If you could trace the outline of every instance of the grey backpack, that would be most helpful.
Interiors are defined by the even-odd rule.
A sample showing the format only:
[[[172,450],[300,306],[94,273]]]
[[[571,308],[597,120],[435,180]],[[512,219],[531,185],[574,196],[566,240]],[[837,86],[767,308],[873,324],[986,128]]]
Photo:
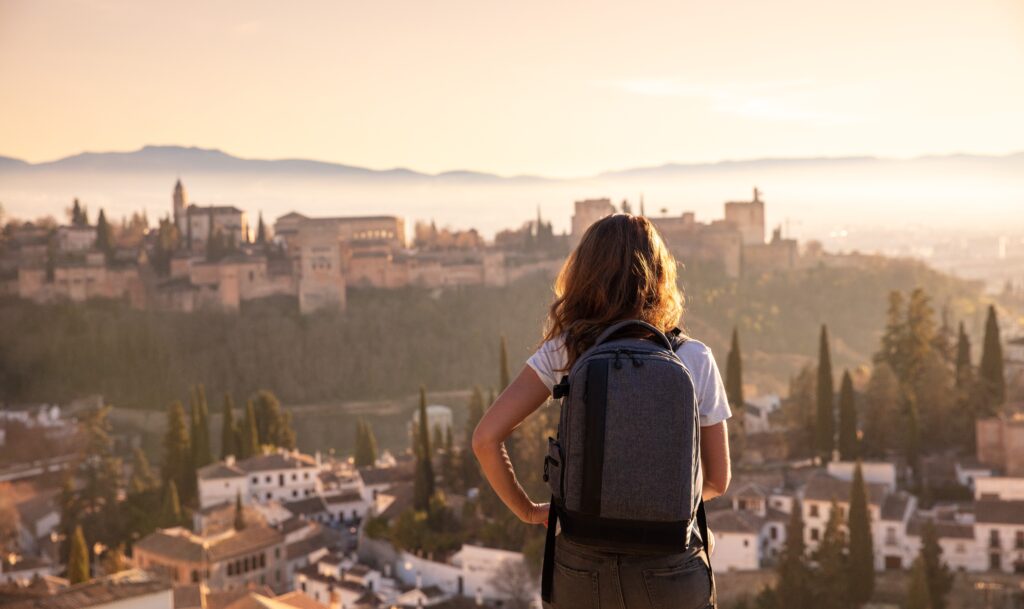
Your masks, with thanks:
[[[561,403],[558,438],[551,438],[543,472],[552,492],[542,583],[542,599],[550,602],[556,524],[560,522],[563,535],[575,542],[614,552],[680,553],[689,545],[691,527],[696,517],[702,540],[708,538],[700,487],[700,425],[693,380],[675,351],[685,340],[677,329],[667,335],[651,325],[637,319],[610,325],[578,359],[552,393]],[[615,337],[623,330],[646,330],[652,338]]]

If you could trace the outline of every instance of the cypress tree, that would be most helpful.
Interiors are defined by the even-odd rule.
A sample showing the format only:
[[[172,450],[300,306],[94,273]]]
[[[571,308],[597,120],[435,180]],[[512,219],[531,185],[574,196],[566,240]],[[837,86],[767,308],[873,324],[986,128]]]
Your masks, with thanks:
[[[979,370],[979,374],[987,399],[988,414],[993,414],[999,411],[1002,404],[1005,399],[1005,381],[1003,356],[1000,333],[996,311],[994,305],[990,305],[988,309],[985,330],[982,355]]]
[[[260,211],[258,217],[258,222],[256,239],[256,243],[262,245],[266,244],[266,230],[264,222],[262,215],[262,211]]]
[[[131,492],[136,494],[145,492],[154,488],[157,484],[157,479],[152,470],[145,454],[140,447],[133,448],[133,470],[129,485]]]
[[[507,339],[503,334],[500,338],[499,349],[500,370],[499,381],[500,381],[499,385],[500,391],[504,391],[510,383],[510,378],[509,363],[507,347]]]
[[[176,483],[172,480],[166,483],[164,489],[160,520],[163,527],[169,527],[180,526],[184,520],[178,491]]]
[[[804,538],[804,525],[802,515],[802,504],[798,499],[794,499],[789,522],[787,526],[785,546],[777,568],[778,572],[777,594],[778,606],[790,608],[802,608],[811,607],[812,597],[812,586],[810,569],[807,562]]]
[[[204,387],[200,386],[193,388],[190,397],[190,413],[192,433],[191,442],[193,466],[197,469],[212,462],[212,454],[210,448],[210,437]]]
[[[816,443],[819,455],[823,463],[831,460],[833,451],[835,447],[835,397],[833,376],[829,348],[828,330],[826,325],[822,325],[820,334],[817,376]]]
[[[356,431],[356,447],[354,457],[354,462],[357,467],[366,467],[373,466],[377,458],[377,444],[370,425],[364,419],[360,418],[357,422]]]
[[[246,526],[244,518],[244,512],[240,492],[236,494],[236,500],[233,525],[234,530],[239,531],[243,530]]]
[[[104,253],[108,261],[112,258],[114,250],[113,236],[111,227],[106,218],[104,210],[100,209],[97,220],[96,231],[96,248]]]
[[[252,399],[248,399],[246,407],[246,416],[241,436],[242,441],[240,445],[244,458],[248,458],[257,455],[260,450],[260,445],[258,425],[257,419],[255,413],[255,407]]]
[[[960,389],[965,389],[968,385],[973,374],[971,360],[971,347],[970,340],[965,331],[964,322],[959,322],[958,339],[956,349],[956,386]]]
[[[846,555],[846,541],[841,528],[840,510],[836,499],[834,497],[824,532],[816,553],[816,558],[820,572],[815,579],[819,586],[816,607],[823,609],[843,609],[850,606],[847,586]]]
[[[426,404],[426,387],[420,386],[420,393],[419,416],[416,444],[416,469],[414,481],[414,508],[419,511],[429,511],[430,499],[434,495],[435,481],[431,459],[431,453]]]
[[[737,328],[733,327],[731,345],[727,360],[725,385],[728,401],[732,409],[737,425],[729,425],[730,437],[730,447],[735,449],[735,457],[740,460],[742,457],[746,434],[744,414],[745,408],[745,401],[743,393],[742,366],[742,360]]]
[[[182,485],[189,473],[190,449],[188,431],[186,427],[184,410],[181,402],[175,401],[169,406],[167,428],[164,439],[164,456],[162,468],[162,480],[165,486],[169,481],[173,481],[176,485]]]
[[[849,544],[848,583],[847,587],[852,603],[858,606],[869,602],[874,592],[875,580],[873,542],[868,504],[867,490],[860,461],[855,466],[851,490],[847,527],[849,536]]]
[[[232,397],[230,393],[225,393],[224,397],[222,418],[221,437],[221,460],[225,459],[230,455],[237,457],[241,456],[237,442],[239,438],[239,430],[234,418],[234,406]]]
[[[954,581],[953,575],[942,559],[942,549],[939,543],[937,531],[932,520],[926,520],[921,531],[921,546],[918,560],[922,563],[931,601],[932,609],[945,609],[947,604],[947,597],[952,589]]]
[[[77,525],[72,536],[67,561],[67,572],[69,583],[73,585],[87,582],[91,579],[90,572],[89,552],[81,525]]]
[[[923,562],[919,556],[913,563],[909,580],[905,609],[934,609],[930,595],[925,569]]]
[[[859,450],[857,432],[857,418],[855,402],[855,396],[851,377],[849,371],[845,370],[842,378],[839,399],[839,427],[838,442],[841,461],[853,461],[859,457]]]

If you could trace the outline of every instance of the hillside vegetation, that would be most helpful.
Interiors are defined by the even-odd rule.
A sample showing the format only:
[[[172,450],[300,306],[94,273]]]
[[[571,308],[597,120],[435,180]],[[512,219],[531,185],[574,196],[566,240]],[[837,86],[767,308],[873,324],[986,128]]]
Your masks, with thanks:
[[[498,336],[507,336],[513,372],[536,346],[551,293],[550,280],[536,276],[504,288],[351,290],[347,312],[300,316],[291,301],[252,302],[239,313],[203,312],[188,314],[138,311],[113,301],[41,306],[13,299],[0,300],[0,399],[6,402],[59,401],[97,392],[118,407],[165,409],[170,400],[184,398],[190,385],[203,384],[212,397],[229,391],[240,399],[263,387],[274,391],[285,404],[388,398],[410,395],[423,383],[433,391],[498,385]],[[829,323],[838,367],[867,363],[884,325],[887,292],[922,286],[938,309],[948,304],[954,320],[965,319],[969,332],[980,326],[980,288],[908,261],[865,259],[855,268],[826,267],[731,280],[705,269],[682,272],[687,301],[686,330],[710,345],[723,365],[732,326],[738,325],[744,353],[746,378],[765,390],[782,388],[789,376],[815,353],[819,323]]]

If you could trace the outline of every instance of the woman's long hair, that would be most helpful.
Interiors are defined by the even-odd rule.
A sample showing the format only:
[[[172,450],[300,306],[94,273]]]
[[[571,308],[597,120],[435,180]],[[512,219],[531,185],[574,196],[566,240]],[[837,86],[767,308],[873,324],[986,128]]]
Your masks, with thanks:
[[[647,218],[628,214],[614,214],[596,222],[586,231],[578,245],[565,262],[555,283],[555,300],[550,308],[544,335],[546,341],[563,335],[567,354],[567,369],[594,343],[601,332],[614,322],[626,319],[641,319],[666,332],[678,324],[683,310],[683,298],[676,284],[676,262],[653,225]]]

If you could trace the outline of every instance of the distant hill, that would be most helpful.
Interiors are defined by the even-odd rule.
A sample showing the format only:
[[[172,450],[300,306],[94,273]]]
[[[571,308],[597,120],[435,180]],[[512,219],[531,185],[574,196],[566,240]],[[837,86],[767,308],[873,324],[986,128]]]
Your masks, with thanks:
[[[675,163],[610,171],[584,177],[506,176],[464,169],[431,174],[406,168],[377,169],[305,159],[246,159],[215,149],[174,146],[148,146],[131,152],[87,152],[39,164],[0,156],[0,201],[9,216],[34,218],[47,214],[62,218],[72,199],[79,198],[93,211],[104,208],[108,216],[122,217],[143,209],[154,219],[169,213],[172,184],[180,176],[195,203],[233,205],[271,220],[295,209],[309,215],[397,214],[407,218],[410,229],[415,221],[434,221],[441,225],[477,229],[487,236],[535,218],[539,209],[558,231],[568,230],[575,200],[602,196],[636,203],[642,195],[649,215],[673,215],[693,210],[701,222],[721,218],[723,201],[745,199],[756,185],[766,201],[769,226],[794,226],[796,238],[819,238],[839,227],[873,228],[928,223],[930,227],[951,230],[1021,227],[1024,221],[1018,210],[1024,201],[1024,153],[1002,156],[966,155],[933,156],[904,160],[869,157],[751,159],[704,163]]]
[[[468,170],[453,170],[432,175],[405,168],[395,168],[380,170],[350,165],[305,159],[251,159],[238,157],[219,150],[194,147],[149,145],[131,152],[85,152],[48,162],[30,163],[11,157],[0,156],[0,171],[58,172],[63,171],[124,172],[167,172],[188,173],[225,172],[292,173],[296,174],[374,178],[381,180],[437,179],[442,180],[463,180],[471,182],[541,180],[568,181],[529,175],[508,177],[491,173]],[[713,172],[742,172],[755,170],[863,168],[873,166],[943,165],[954,164],[995,167],[1015,167],[1024,170],[1024,152],[1000,156],[958,154],[941,156],[926,156],[903,160],[867,156],[751,159],[701,163],[669,163],[661,165],[607,171],[577,179],[669,177],[679,175]]]

